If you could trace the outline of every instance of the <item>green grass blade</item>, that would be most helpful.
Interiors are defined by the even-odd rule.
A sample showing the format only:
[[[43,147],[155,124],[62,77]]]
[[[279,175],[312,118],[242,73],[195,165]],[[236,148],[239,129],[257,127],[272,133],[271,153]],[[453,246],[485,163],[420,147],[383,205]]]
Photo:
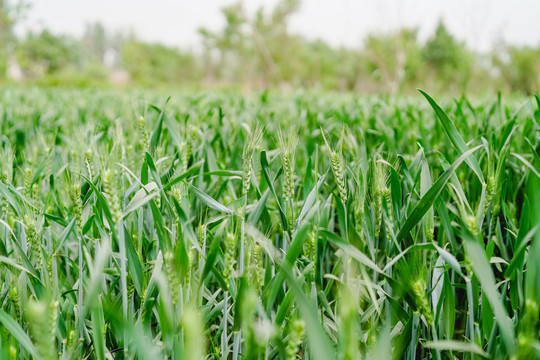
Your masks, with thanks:
[[[495,315],[495,319],[499,325],[502,339],[507,351],[511,355],[516,354],[516,346],[514,334],[514,326],[505,309],[502,304],[500,295],[496,289],[496,285],[494,276],[487,259],[485,253],[480,244],[471,239],[465,242],[465,247],[470,258],[474,273],[478,279],[482,289],[487,297]]]
[[[165,113],[165,108],[171,97],[169,96],[166,100],[161,110],[159,110],[155,107],[152,107],[155,109],[159,111],[159,115],[157,123],[151,137],[149,147],[149,151],[151,154],[155,154],[155,150],[157,147],[162,131],[163,124]]]
[[[25,350],[29,352],[34,358],[37,358],[37,351],[29,337],[26,333],[14,319],[10,317],[7,313],[0,309],[0,322],[11,335],[15,337]]]
[[[443,350],[455,351],[460,352],[471,353],[479,355],[486,358],[490,358],[490,354],[484,351],[476,344],[467,343],[451,340],[441,340],[439,341],[433,341],[427,342],[423,345],[425,348]]]
[[[92,337],[94,345],[94,353],[98,360],[105,360],[105,345],[104,322],[104,318],[103,309],[101,303],[101,299],[99,299],[97,306],[94,307],[91,312],[92,330]]]
[[[482,147],[482,144],[465,152],[453,163],[451,167],[442,174],[416,205],[397,235],[397,241],[399,242],[403,241],[417,223],[418,224],[424,215],[431,207],[444,188],[451,176],[462,162],[470,156],[475,151]]]
[[[427,99],[431,106],[434,110],[439,120],[441,121],[443,128],[454,146],[458,151],[460,155],[466,153],[469,149],[466,143],[461,136],[452,122],[448,117],[446,113],[440,107],[429,95],[422,90],[418,89],[419,92]],[[481,183],[484,183],[484,178],[481,169],[475,156],[470,156],[465,159],[466,162],[477,176]]]
[[[308,298],[305,294],[302,288],[298,282],[292,275],[290,271],[291,265],[286,262],[281,267],[280,272],[283,272],[284,276],[287,280],[294,295],[296,303],[305,322],[309,348],[311,357],[316,360],[328,360],[336,358],[334,346],[331,343],[328,337],[321,326],[318,316]]]
[[[224,205],[220,203],[204,192],[199,189],[193,185],[189,185],[195,195],[209,207],[217,211],[225,213],[230,215],[234,215],[236,213],[235,212]]]

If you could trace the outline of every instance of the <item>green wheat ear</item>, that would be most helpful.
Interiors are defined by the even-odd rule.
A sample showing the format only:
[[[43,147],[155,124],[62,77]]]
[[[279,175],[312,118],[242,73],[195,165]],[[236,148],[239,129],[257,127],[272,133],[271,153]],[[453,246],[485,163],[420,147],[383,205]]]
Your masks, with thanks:
[[[88,149],[85,153],[83,159],[84,165],[89,179],[92,181],[94,176],[94,169],[93,156],[91,150]]]
[[[25,170],[25,178],[23,192],[24,197],[29,200],[31,199],[31,195],[32,177],[32,169],[28,167]]]
[[[198,226],[197,231],[197,237],[198,243],[202,250],[205,244],[206,234],[206,224],[202,223]]]
[[[296,149],[298,142],[298,136],[296,131],[293,131],[286,139],[281,130],[282,129],[278,129],[278,145],[284,171],[284,197],[289,200],[294,199],[294,191],[295,169],[295,157]]]
[[[15,318],[18,322],[21,318],[21,307],[18,289],[17,290],[16,284],[15,280],[9,290],[9,295],[12,307],[15,314]]]
[[[249,190],[251,182],[252,167],[252,163],[253,155],[255,151],[262,139],[263,135],[263,129],[262,125],[258,124],[255,129],[248,141],[243,150],[242,157],[243,162],[242,187],[242,196],[246,196]]]
[[[31,332],[36,343],[38,352],[41,359],[48,360],[53,360],[57,359],[56,328],[58,312],[58,301],[30,301],[27,310],[27,318],[30,323]]]
[[[237,237],[232,233],[227,233],[225,240],[225,261],[224,278],[227,285],[234,273],[235,257],[236,257]]]
[[[36,265],[36,269],[39,273],[42,269],[43,261],[43,257],[41,249],[41,244],[38,226],[36,219],[34,214],[29,210],[30,215],[26,215],[24,219],[26,237],[27,243],[31,250],[32,255],[31,256],[35,261]]]
[[[0,157],[2,160],[0,163],[0,180],[5,184],[9,184],[12,180],[13,172],[13,168],[14,154],[12,149],[10,145],[6,143],[5,147],[0,150]]]
[[[76,223],[76,229],[79,236],[83,235],[82,234],[82,225],[83,227],[82,218],[82,203],[80,189],[80,185],[73,185],[71,188],[70,194],[73,210],[73,214],[75,215]]]
[[[115,224],[122,218],[122,212],[119,198],[118,191],[115,180],[115,176],[111,170],[107,169],[103,174],[103,182],[104,192],[107,199],[111,207],[111,213],[113,220]],[[113,226],[113,224],[110,225]]]
[[[392,202],[390,190],[388,186],[389,178],[389,172],[386,165],[380,161],[374,161],[373,167],[372,188],[371,187],[372,200],[374,204],[375,216],[375,237],[378,238],[381,230],[383,210],[383,199],[388,209],[388,214],[391,221],[392,217]]]
[[[399,261],[396,265],[397,274],[402,287],[401,290],[407,292],[413,300],[418,312],[423,315],[429,325],[433,325],[433,313],[431,309],[428,294],[427,283],[426,279],[425,268],[422,268],[421,255],[416,252]]]
[[[331,168],[335,178],[338,189],[339,198],[343,205],[345,205],[347,201],[347,193],[345,175],[345,170],[343,158],[341,144],[340,140],[339,152],[336,152],[329,144],[324,132],[321,127],[321,133],[323,137],[325,144],[329,152],[329,156]]]
[[[142,151],[143,156],[146,151],[148,151],[149,147],[149,133],[147,129],[145,117],[141,116],[140,115],[138,125],[140,136],[141,137],[140,144]]]
[[[298,137],[295,131],[285,139],[280,128],[278,130],[278,145],[284,173],[283,190],[284,198],[287,205],[287,217],[289,228],[292,234],[294,230],[294,206],[293,202],[294,198],[295,166],[295,157],[296,147],[298,143]]]
[[[177,305],[179,301],[180,297],[180,291],[181,283],[179,273],[173,253],[170,251],[166,251],[164,255],[165,271],[168,281],[171,293],[172,301],[173,305]]]
[[[356,180],[355,195],[353,201],[354,223],[355,229],[362,242],[364,242],[364,234],[365,220],[364,216],[366,196],[366,185],[365,176],[360,168],[359,176]]]
[[[263,256],[263,249],[259,244],[253,243],[251,245],[251,251],[248,255],[248,263],[249,277],[253,284],[253,287],[260,293],[262,292],[264,271]]]

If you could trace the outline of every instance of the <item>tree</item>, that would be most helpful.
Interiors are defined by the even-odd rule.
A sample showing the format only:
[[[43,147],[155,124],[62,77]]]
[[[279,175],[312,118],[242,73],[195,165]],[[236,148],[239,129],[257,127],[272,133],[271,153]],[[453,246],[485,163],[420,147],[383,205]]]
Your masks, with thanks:
[[[445,84],[444,87],[451,87],[451,84],[455,84],[462,92],[466,87],[471,75],[472,55],[467,49],[464,43],[457,41],[449,31],[441,20],[438,24],[435,34],[426,43],[422,50],[422,57],[433,71],[440,84]]]
[[[395,93],[401,90],[406,81],[415,82],[418,77],[418,73],[421,63],[420,49],[417,40],[417,30],[413,29],[403,29],[396,33],[385,35],[369,35],[365,43],[364,50],[366,54],[368,68],[378,81],[383,83],[386,91],[387,90],[391,93]]]
[[[518,91],[527,94],[531,94],[539,90],[540,80],[540,48],[535,48],[527,46],[523,47],[510,46],[505,48],[502,54],[494,55],[494,63],[496,67],[500,72],[502,77],[509,86],[512,91]]]
[[[265,16],[264,8],[261,7],[257,12],[255,18],[251,23],[251,28],[258,60],[259,69],[263,75],[263,82],[266,84],[275,84],[281,82],[294,82],[297,73],[298,61],[298,46],[301,41],[296,37],[291,35],[288,31],[288,21],[291,15],[298,11],[300,4],[299,0],[283,0],[278,3],[269,16]]]
[[[250,68],[249,62],[252,57],[252,51],[250,50],[249,37],[246,31],[246,16],[241,2],[222,8],[222,14],[225,18],[226,24],[222,31],[218,32],[213,32],[205,28],[199,29],[199,33],[202,37],[206,52],[206,66],[211,69],[212,75],[230,82],[242,82],[246,80],[247,69]],[[213,52],[217,50],[217,55]]]
[[[86,26],[85,32],[83,36],[82,41],[86,49],[88,49],[90,53],[99,63],[103,63],[105,54],[109,47],[107,33],[104,26],[98,22],[88,23]]]
[[[300,39],[289,34],[287,27],[288,18],[299,8],[300,1],[296,0],[282,0],[268,15],[264,8],[260,8],[252,19],[245,14],[241,2],[221,9],[226,21],[225,27],[220,32],[213,32],[203,28],[199,30],[206,49],[206,58],[207,66],[214,70],[213,75],[229,82],[242,83],[261,83],[266,86],[294,80],[298,46]],[[212,55],[217,49],[217,56]]]
[[[130,74],[134,81],[147,85],[153,85],[166,83],[170,84],[191,83],[199,80],[198,73],[194,56],[190,53],[184,53],[174,48],[167,47],[160,44],[149,44],[133,40],[126,43],[122,49],[121,57],[123,66]]]
[[[36,78],[42,75],[53,74],[58,72],[70,66],[76,67],[80,66],[83,50],[79,42],[75,39],[65,36],[58,36],[53,34],[47,30],[43,30],[41,33],[37,34],[30,33],[17,47],[17,59],[22,68],[28,76]]]
[[[6,74],[7,66],[9,58],[11,55],[15,39],[13,33],[14,26],[24,17],[25,13],[29,6],[27,2],[22,0],[14,1],[16,2],[5,0],[0,0],[0,74]]]

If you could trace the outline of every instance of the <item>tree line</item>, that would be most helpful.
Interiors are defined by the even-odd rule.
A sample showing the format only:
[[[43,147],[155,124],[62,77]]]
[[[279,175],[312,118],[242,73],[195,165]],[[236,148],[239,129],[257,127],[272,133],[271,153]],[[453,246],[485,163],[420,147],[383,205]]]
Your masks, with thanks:
[[[13,28],[24,8],[18,2],[16,6],[0,0],[0,41],[2,45],[0,56],[0,72],[5,83],[16,82],[50,85],[84,86],[109,85],[162,87],[160,86],[181,86],[253,89],[264,88],[310,88],[367,93],[407,93],[418,87],[428,88],[431,92],[449,93],[502,91],[532,93],[537,91],[540,80],[540,44],[536,47],[499,44],[489,53],[474,52],[452,35],[441,21],[432,35],[424,42],[419,41],[417,28],[404,28],[392,33],[374,33],[366,37],[359,48],[333,47],[321,40],[311,41],[290,32],[288,25],[290,17],[299,10],[300,0],[282,0],[270,12],[262,8],[254,14],[248,14],[240,2],[222,9],[225,25],[221,30],[214,32],[204,28],[199,29],[202,49],[183,49],[142,41],[132,32],[112,33],[99,23],[88,24],[82,38],[54,34],[47,29],[18,38],[14,35]]]

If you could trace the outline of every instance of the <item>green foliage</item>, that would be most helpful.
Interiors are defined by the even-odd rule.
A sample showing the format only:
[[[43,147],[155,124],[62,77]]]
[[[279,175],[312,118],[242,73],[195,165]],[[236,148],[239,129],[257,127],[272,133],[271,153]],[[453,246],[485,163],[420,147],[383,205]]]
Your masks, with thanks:
[[[23,18],[28,7],[28,2],[25,0],[0,0],[0,79],[6,74],[8,66],[9,58],[12,52],[11,51],[15,41],[14,28],[17,23]]]
[[[408,84],[413,84],[417,82],[421,65],[420,48],[417,41],[417,30],[403,29],[396,34],[384,35],[369,35],[366,41],[364,51],[366,52],[368,60],[368,69],[375,80],[379,83],[384,84],[382,90],[388,92],[395,93]]]
[[[499,57],[495,57],[495,63],[501,74],[513,91],[518,91],[527,94],[532,94],[539,90],[540,80],[540,48],[534,48],[526,46],[521,48],[513,46],[509,46],[504,55],[507,59]]]
[[[477,359],[481,357],[512,359],[539,358],[540,251],[539,166],[540,133],[538,99],[472,101],[466,98],[438,102],[423,91],[415,99],[347,96],[321,92],[242,94],[231,92],[178,92],[171,98],[159,92],[3,88],[0,92],[0,171],[0,339],[1,359],[158,359]]]
[[[451,83],[456,83],[460,91],[464,90],[471,76],[471,68],[473,60],[473,55],[466,48],[463,42],[459,42],[446,28],[443,22],[440,21],[433,36],[428,40],[422,49],[422,57],[440,80],[440,86],[447,86]]]
[[[425,42],[419,41],[416,28],[404,28],[388,33],[372,33],[352,47],[335,47],[319,39],[308,39],[291,31],[289,27],[290,19],[300,10],[301,0],[279,0],[271,7],[260,7],[253,12],[246,10],[242,2],[233,3],[220,10],[224,26],[218,30],[203,28],[199,29],[200,50],[181,49],[156,43],[147,43],[137,38],[133,32],[112,32],[99,23],[88,23],[81,38],[56,35],[47,30],[17,39],[12,30],[25,8],[26,1],[3,2],[0,24],[0,71],[8,81],[45,85],[87,87],[102,86],[191,87],[259,89],[268,88],[290,89],[295,88],[322,89],[366,93],[411,94],[418,88],[429,88],[432,92],[444,94],[493,94],[499,90],[532,94],[538,90],[540,74],[539,47],[502,46],[489,53],[474,52],[451,33],[441,20],[432,36]]]
[[[72,64],[76,65],[81,60],[82,50],[79,43],[69,38],[55,35],[47,30],[43,30],[40,34],[31,34],[18,46],[17,55],[20,63],[23,70],[29,72],[33,77],[43,74],[54,74]]]
[[[190,84],[199,80],[195,57],[189,53],[183,53],[175,49],[159,44],[149,44],[133,40],[124,44],[121,51],[122,64],[136,82],[143,85],[160,84]]]

